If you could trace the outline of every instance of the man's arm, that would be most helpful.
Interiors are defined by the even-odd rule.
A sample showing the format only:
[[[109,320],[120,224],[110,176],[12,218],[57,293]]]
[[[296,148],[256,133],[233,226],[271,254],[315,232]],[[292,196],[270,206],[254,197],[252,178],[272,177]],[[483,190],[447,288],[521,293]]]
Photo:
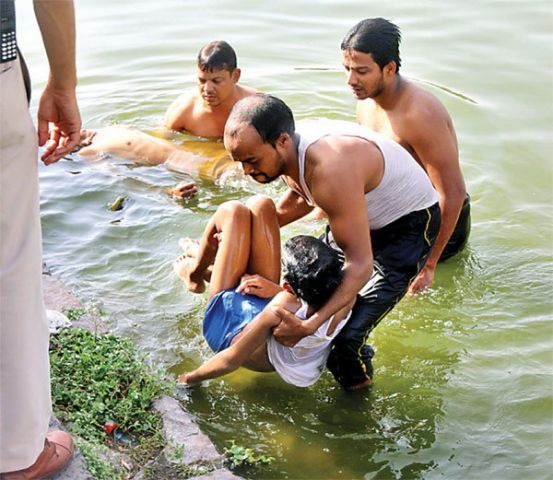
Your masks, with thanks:
[[[109,126],[94,132],[89,141],[85,136],[83,146],[79,151],[79,156],[86,157],[95,157],[101,154],[112,154],[126,159],[148,164],[155,165],[162,164],[175,152],[180,151],[174,144],[166,140],[149,135],[135,129],[122,126]],[[82,130],[88,134],[89,130]],[[190,151],[189,155],[194,156]]]
[[[50,67],[50,72],[47,84],[39,102],[38,117],[38,125],[39,145],[46,145],[41,157],[46,165],[55,162],[75,148],[80,140],[81,120],[76,98],[75,91],[77,82],[75,60],[75,30],[74,9],[72,0],[51,1],[47,0],[34,0],[35,15],[40,28]]]
[[[426,171],[432,183],[440,196],[441,225],[433,247],[425,264],[410,287],[410,292],[418,292],[428,287],[432,283],[437,264],[444,249],[455,228],[463,203],[466,193],[465,185],[459,164],[457,144],[451,120],[441,103],[434,108],[429,108],[416,118],[409,121],[409,141]]]
[[[281,198],[280,198],[276,206],[279,226],[282,227],[303,217],[314,209],[306,203],[305,199],[291,189],[289,188]]]
[[[348,170],[344,168],[342,156],[362,158],[367,152],[363,147],[358,154],[354,151],[341,152],[339,156],[330,150],[324,151],[327,161],[332,154],[338,157],[331,162],[325,161],[324,173],[320,167],[310,181],[311,192],[317,204],[328,216],[330,228],[337,244],[343,250],[345,258],[342,282],[325,304],[306,321],[301,322],[292,315],[282,315],[283,311],[278,310],[282,321],[274,331],[276,339],[285,345],[294,345],[304,336],[312,334],[329,318],[346,305],[354,300],[358,292],[370,277],[373,269],[373,261],[367,208],[364,195],[365,181],[368,171],[361,165],[367,162],[350,162]]]

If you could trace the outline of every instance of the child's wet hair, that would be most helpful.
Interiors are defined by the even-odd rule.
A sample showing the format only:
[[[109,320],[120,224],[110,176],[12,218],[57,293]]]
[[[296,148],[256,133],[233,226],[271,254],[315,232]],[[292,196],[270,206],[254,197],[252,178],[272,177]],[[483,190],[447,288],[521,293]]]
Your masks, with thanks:
[[[283,278],[290,286],[296,295],[314,308],[320,308],[334,292],[343,279],[342,262],[337,252],[320,240],[312,236],[300,235],[292,238],[285,242],[282,256]]]

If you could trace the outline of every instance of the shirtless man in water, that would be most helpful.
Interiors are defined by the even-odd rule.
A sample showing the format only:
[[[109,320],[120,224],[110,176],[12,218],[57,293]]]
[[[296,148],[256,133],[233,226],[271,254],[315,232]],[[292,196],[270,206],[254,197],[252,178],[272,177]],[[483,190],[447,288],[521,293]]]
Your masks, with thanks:
[[[197,58],[197,68],[198,90],[192,94],[184,94],[172,103],[165,115],[165,127],[175,130],[188,132],[193,135],[218,139],[223,136],[224,126],[232,108],[237,101],[256,92],[256,90],[238,85],[241,72],[237,65],[236,55],[232,47],[224,41],[214,41],[205,45],[200,51]],[[141,163],[152,165],[164,164],[170,169],[181,172],[202,175],[213,180],[219,177],[229,166],[229,159],[221,146],[220,152],[207,156],[199,152],[183,149],[169,141],[152,136],[135,129],[122,126],[114,126],[97,130],[82,130],[81,135],[81,147],[79,155],[88,159],[104,154],[110,154]],[[178,184],[171,192],[174,196],[189,197],[198,192],[195,182],[187,181]]]
[[[435,96],[401,76],[399,72],[401,62],[399,54],[400,32],[397,26],[382,18],[363,19],[347,33],[341,45],[348,84],[359,101],[357,105],[357,120],[362,124],[393,139],[409,151],[426,172],[440,196],[441,224],[440,231],[425,265],[411,285],[411,292],[421,291],[431,285],[437,264],[461,251],[466,244],[470,230],[470,205],[459,163],[457,139],[453,123],[446,109]]]
[[[213,41],[204,46],[200,51],[197,58],[197,74],[198,90],[192,94],[184,94],[175,100],[166,112],[165,119],[165,126],[170,129],[180,131],[185,131],[194,135],[212,138],[219,138],[223,136],[224,127],[231,110],[235,103],[245,97],[256,93],[255,89],[238,85],[241,71],[237,66],[236,54],[230,45],[223,41]]]

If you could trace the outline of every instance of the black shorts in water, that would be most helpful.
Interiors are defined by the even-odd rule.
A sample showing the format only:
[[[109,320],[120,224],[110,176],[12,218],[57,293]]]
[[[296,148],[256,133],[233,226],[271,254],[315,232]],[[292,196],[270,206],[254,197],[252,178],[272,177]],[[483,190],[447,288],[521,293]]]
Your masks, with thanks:
[[[359,293],[350,319],[333,343],[327,366],[339,383],[346,389],[362,383],[371,378],[373,374],[371,360],[374,355],[372,348],[366,344],[367,337],[372,330],[405,294],[411,281],[423,266],[435,240],[440,226],[440,213],[439,206],[436,202],[432,207],[411,213],[380,229],[371,231],[371,236],[374,264],[373,274],[367,283]],[[340,251],[328,227],[321,239],[333,248]]]

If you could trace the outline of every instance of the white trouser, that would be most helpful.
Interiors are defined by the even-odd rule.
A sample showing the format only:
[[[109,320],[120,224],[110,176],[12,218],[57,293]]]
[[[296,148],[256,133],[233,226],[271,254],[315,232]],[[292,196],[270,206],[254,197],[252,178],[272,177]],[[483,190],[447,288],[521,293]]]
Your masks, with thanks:
[[[51,411],[48,347],[48,329],[43,301],[41,277],[42,267],[41,230],[40,226],[37,155],[37,136],[28,109],[19,61],[0,64],[0,472],[23,469],[33,464],[43,449]]]

